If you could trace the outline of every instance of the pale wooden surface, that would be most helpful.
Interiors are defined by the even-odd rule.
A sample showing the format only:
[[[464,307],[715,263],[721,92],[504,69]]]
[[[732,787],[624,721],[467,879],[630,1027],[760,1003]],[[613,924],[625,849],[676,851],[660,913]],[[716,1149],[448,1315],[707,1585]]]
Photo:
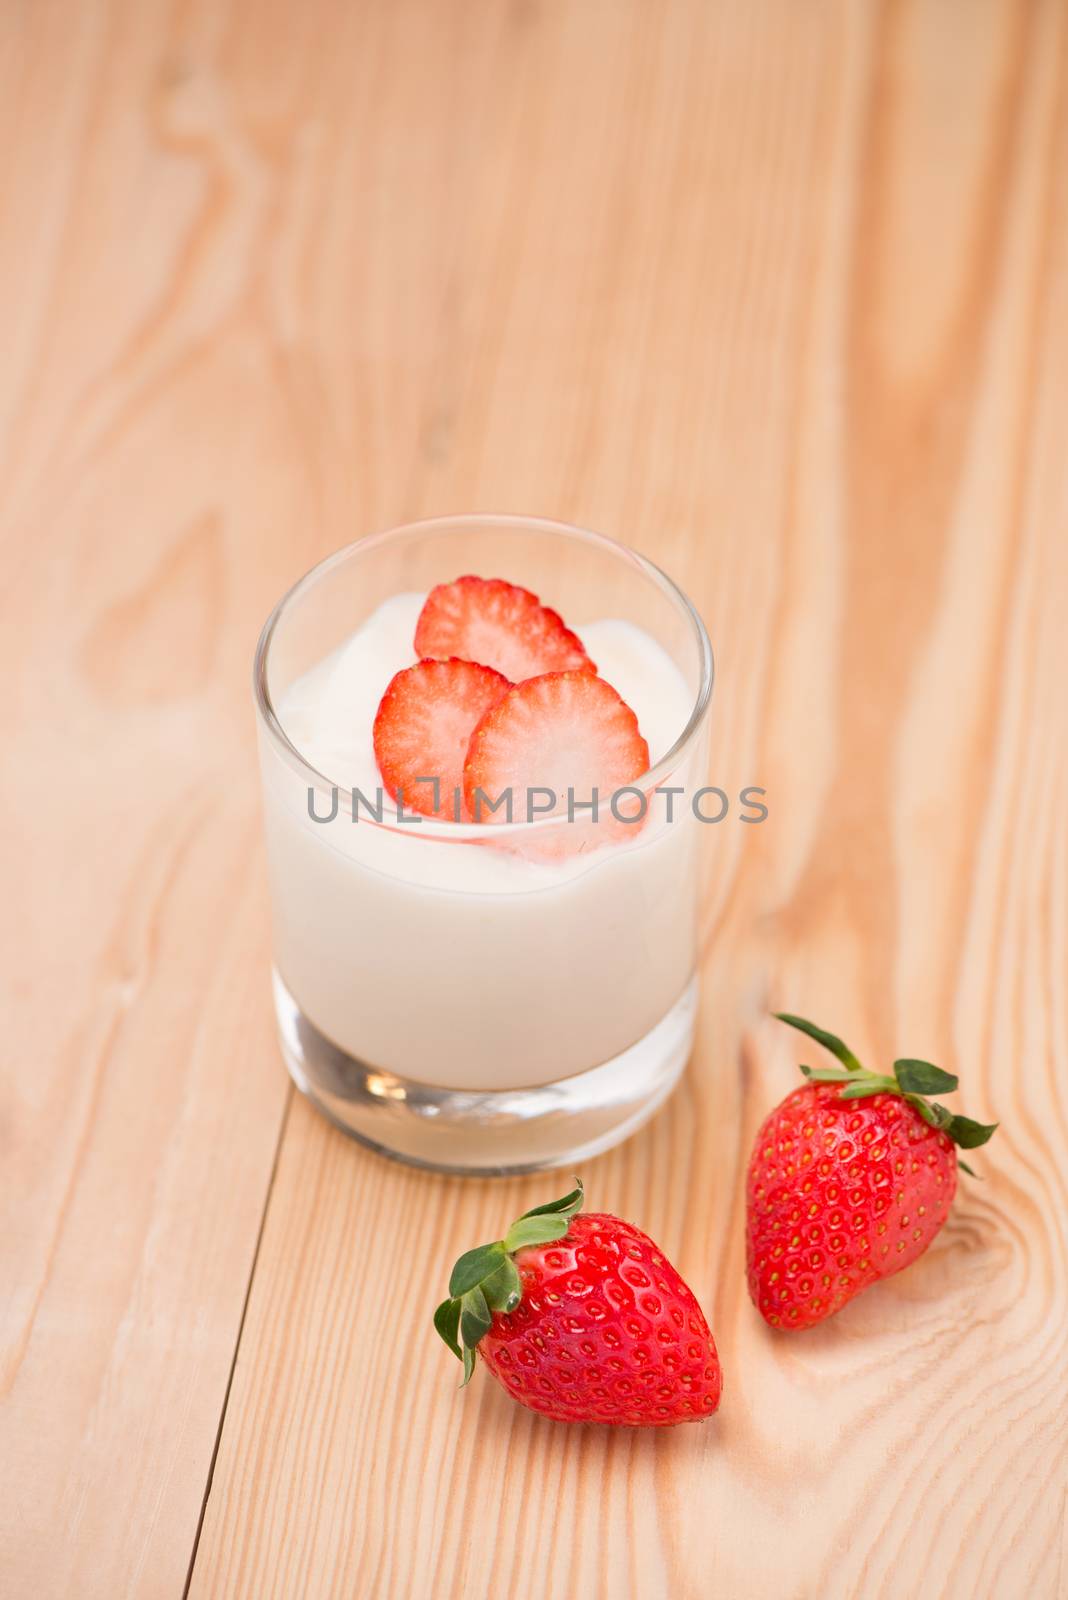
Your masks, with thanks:
[[[704,0],[14,1],[2,10],[2,228],[4,1021],[0,1590],[5,1596],[179,1596],[238,1596],[880,1597],[1065,1595],[1068,1137],[1068,449],[1068,9],[1050,0],[726,4]],[[539,510],[618,533],[665,564],[701,605],[716,646],[715,781],[766,785],[773,815],[759,830],[723,825],[711,843],[701,1044],[681,1092],[646,1132],[583,1171],[592,1201],[643,1224],[680,1264],[710,1314],[726,1368],[725,1404],[714,1423],[655,1437],[560,1429],[524,1414],[485,1378],[464,1395],[426,1325],[449,1261],[547,1186],[440,1181],[390,1166],[345,1141],[290,1097],[272,1039],[247,667],[259,622],[282,587],[321,554],[367,529],[459,508]],[[969,1111],[1004,1123],[930,1255],[811,1336],[771,1337],[744,1295],[740,1174],[757,1119],[791,1083],[795,1048],[765,1012],[789,1004],[841,1028],[858,1048],[930,1055],[964,1077]]]

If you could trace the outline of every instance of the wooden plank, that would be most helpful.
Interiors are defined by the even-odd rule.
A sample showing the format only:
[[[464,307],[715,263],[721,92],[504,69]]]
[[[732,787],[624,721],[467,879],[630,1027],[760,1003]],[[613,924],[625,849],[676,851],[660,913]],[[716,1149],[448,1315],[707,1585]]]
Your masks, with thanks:
[[[0,1590],[6,1595],[177,1595],[186,1581],[287,1096],[266,1009],[267,934],[248,674],[254,636],[273,595],[301,561],[288,528],[309,522],[296,508],[292,458],[272,467],[280,409],[263,388],[245,313],[216,291],[232,248],[210,215],[210,161],[154,125],[155,78],[167,45],[166,7],[41,7],[7,8],[1,24],[17,70],[0,106],[5,181],[0,256],[5,291],[0,396],[4,445],[0,660],[4,688],[2,961],[5,1040],[0,1155]]]
[[[566,1430],[526,1416],[485,1378],[463,1395],[427,1324],[449,1261],[553,1184],[449,1182],[395,1168],[351,1147],[299,1103],[284,1142],[194,1575],[194,1595],[727,1596],[1051,1595],[1062,1591],[1063,1297],[1065,1020],[1064,637],[1068,310],[1063,229],[1065,13],[1054,6],[712,7],[362,7],[359,36],[378,73],[374,95],[332,96],[330,70],[308,77],[303,105],[331,130],[309,187],[339,208],[312,243],[317,285],[299,324],[330,416],[362,400],[390,471],[404,445],[409,362],[423,370],[421,439],[397,513],[463,505],[535,505],[624,534],[667,566],[700,601],[718,650],[715,770],[726,787],[762,781],[771,793],[770,823],[713,839],[701,1043],[683,1091],[647,1132],[585,1170],[592,1202],[642,1222],[679,1262],[712,1316],[726,1367],[726,1400],[715,1424],[663,1437]],[[1004,1124],[931,1254],[821,1330],[792,1342],[763,1329],[743,1283],[741,1172],[758,1118],[791,1083],[795,1046],[766,1015],[783,1004],[826,1018],[872,1055],[915,1050],[961,1072],[974,1111]],[[381,187],[403,170],[405,199],[387,212]],[[299,55],[308,20],[291,23],[289,50]]]

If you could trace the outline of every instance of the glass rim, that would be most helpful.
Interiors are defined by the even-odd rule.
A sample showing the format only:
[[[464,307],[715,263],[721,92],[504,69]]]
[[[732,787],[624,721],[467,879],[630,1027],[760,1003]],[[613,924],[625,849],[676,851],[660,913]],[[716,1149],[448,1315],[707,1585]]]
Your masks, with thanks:
[[[621,541],[571,523],[525,514],[483,512],[468,514],[457,513],[411,521],[368,534],[328,554],[306,571],[284,592],[270,612],[259,635],[253,662],[253,690],[258,716],[278,754],[316,790],[349,795],[351,786],[334,780],[312,765],[285,732],[266,684],[270,651],[276,630],[290,606],[332,570],[360,552],[402,536],[460,531],[466,527],[503,526],[577,540],[630,560],[666,595],[690,626],[698,647],[699,680],[697,693],[682,731],[662,757],[635,781],[636,786],[653,788],[669,773],[699,731],[710,705],[714,680],[714,659],[711,642],[702,618],[684,591],[655,563]],[[567,824],[566,814],[558,811],[534,818],[502,823],[461,823],[419,815],[418,824],[360,815],[360,824],[415,838],[434,838],[453,842],[498,838]]]

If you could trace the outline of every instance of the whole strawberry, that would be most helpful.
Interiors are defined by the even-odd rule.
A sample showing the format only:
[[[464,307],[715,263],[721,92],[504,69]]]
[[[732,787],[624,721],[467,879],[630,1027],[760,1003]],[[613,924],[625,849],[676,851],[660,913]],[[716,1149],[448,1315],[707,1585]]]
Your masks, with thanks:
[[[466,1384],[474,1371],[477,1351],[487,1368],[518,1402],[555,1420],[631,1426],[666,1426],[705,1419],[718,1408],[722,1372],[711,1334],[693,1293],[647,1235],[611,1214],[578,1215],[584,1199],[581,1183],[568,1196],[523,1214],[502,1239],[468,1252],[457,1260],[450,1279],[450,1296],[435,1311],[434,1324],[447,1345],[464,1362]]]
[[[955,1091],[958,1079],[924,1060],[895,1060],[893,1077],[869,1073],[841,1039],[796,1016],[777,1014],[781,1020],[809,1035],[839,1059],[839,1067],[801,1068],[809,1082],[789,1095],[767,1118],[756,1137],[747,1174],[747,1268],[750,1297],[770,1326],[807,1329],[838,1311],[860,1291],[908,1265],[926,1250],[946,1220],[956,1189],[958,1165],[971,1172],[955,1151],[986,1144],[998,1125],[981,1125],[927,1099],[927,1095]]]

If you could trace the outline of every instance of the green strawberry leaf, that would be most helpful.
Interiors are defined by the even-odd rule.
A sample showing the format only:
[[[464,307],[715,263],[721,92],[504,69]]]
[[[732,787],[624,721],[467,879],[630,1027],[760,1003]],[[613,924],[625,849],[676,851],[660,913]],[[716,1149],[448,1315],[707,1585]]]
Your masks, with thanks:
[[[905,1100],[914,1107],[923,1119],[930,1125],[937,1128],[943,1126],[945,1117],[951,1115],[942,1107],[931,1104],[919,1095],[910,1093],[904,1095]]]
[[[847,1083],[852,1081],[853,1075],[843,1067],[821,1067],[813,1068],[801,1063],[800,1070],[807,1079],[814,1082],[836,1082]]]
[[[566,1235],[570,1218],[559,1215],[541,1215],[522,1218],[513,1223],[503,1241],[504,1250],[510,1254],[530,1245],[550,1242]]]
[[[464,1346],[473,1350],[492,1325],[492,1316],[484,1293],[481,1287],[477,1286],[467,1292],[462,1298],[460,1321],[460,1330]]]
[[[506,1256],[497,1270],[484,1280],[480,1286],[491,1311],[510,1313],[519,1305],[522,1297],[522,1289],[519,1274],[511,1257]]]
[[[461,1308],[460,1301],[455,1298],[449,1298],[440,1304],[435,1310],[433,1319],[435,1328],[446,1345],[458,1359],[462,1359],[462,1354],[458,1339]]]
[[[952,1115],[944,1130],[956,1145],[965,1149],[972,1149],[982,1146],[991,1139],[999,1124],[984,1125],[960,1115]]]
[[[464,1371],[464,1377],[460,1388],[465,1387],[470,1381],[475,1369],[476,1358],[474,1349],[465,1346],[463,1350],[462,1356]]]
[[[574,1215],[581,1209],[584,1199],[584,1190],[581,1180],[576,1178],[576,1186],[570,1193],[559,1199],[531,1209],[522,1214],[521,1220],[536,1216],[558,1214]]]
[[[988,1142],[999,1125],[984,1125],[952,1112],[946,1107],[936,1102],[927,1101],[920,1096],[911,1093],[904,1096],[931,1126],[941,1129],[958,1147],[966,1149],[976,1148]],[[967,1163],[958,1158],[958,1165],[971,1176],[977,1175]]]
[[[900,1088],[907,1094],[914,1093],[922,1095],[938,1093],[950,1093],[957,1089],[959,1084],[958,1078],[929,1062],[911,1058],[900,1058],[894,1062],[894,1071]]]
[[[774,1013],[777,1019],[802,1032],[820,1044],[838,1058],[850,1072],[862,1071],[862,1066],[859,1060],[844,1042],[839,1037],[796,1015],[784,1013]]]
[[[863,1081],[848,1083],[843,1089],[839,1098],[843,1100],[854,1100],[873,1096],[880,1093],[896,1092],[897,1088],[896,1083],[892,1080],[874,1075],[865,1075]]]
[[[452,1297],[461,1297],[495,1271],[500,1265],[504,1257],[505,1247],[501,1240],[468,1251],[459,1257],[452,1270],[449,1285],[449,1292]]]

